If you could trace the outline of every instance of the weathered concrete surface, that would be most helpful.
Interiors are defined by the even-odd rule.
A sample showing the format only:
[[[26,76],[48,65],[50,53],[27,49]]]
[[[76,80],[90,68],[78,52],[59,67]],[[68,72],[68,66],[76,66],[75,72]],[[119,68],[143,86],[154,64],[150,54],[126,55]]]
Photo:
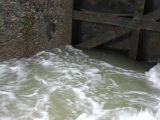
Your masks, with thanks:
[[[72,0],[0,0],[0,61],[9,59],[14,58],[28,57],[40,51],[44,50],[48,50],[57,47],[62,47],[67,44],[70,44],[71,38],[71,25],[72,11],[71,13],[72,7]]]

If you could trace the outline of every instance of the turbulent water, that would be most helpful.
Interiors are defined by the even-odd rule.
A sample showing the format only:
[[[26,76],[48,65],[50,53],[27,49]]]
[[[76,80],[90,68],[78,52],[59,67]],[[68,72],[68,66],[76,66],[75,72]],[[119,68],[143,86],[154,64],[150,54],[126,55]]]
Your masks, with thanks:
[[[51,52],[41,52],[29,59],[13,60],[2,62],[0,64],[0,120],[160,120],[160,64],[158,64],[147,72],[147,68],[145,64],[138,63],[106,53],[98,52],[84,52],[67,45],[67,47],[63,49],[55,49]]]

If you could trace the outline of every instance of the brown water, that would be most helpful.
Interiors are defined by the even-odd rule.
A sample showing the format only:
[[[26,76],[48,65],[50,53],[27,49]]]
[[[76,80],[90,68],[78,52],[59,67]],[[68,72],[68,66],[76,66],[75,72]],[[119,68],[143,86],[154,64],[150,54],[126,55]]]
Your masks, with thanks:
[[[65,49],[55,49],[51,52],[41,52],[29,59],[13,60],[2,62],[0,64],[0,120],[160,120],[160,64],[158,64],[149,71],[148,65],[132,61],[122,56],[95,51],[82,51],[67,45]]]

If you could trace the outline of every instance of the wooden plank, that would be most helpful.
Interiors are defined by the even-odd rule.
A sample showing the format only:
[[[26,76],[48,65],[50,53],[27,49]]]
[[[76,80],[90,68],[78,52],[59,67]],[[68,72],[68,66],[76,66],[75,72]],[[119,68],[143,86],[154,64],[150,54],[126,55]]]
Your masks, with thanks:
[[[104,16],[108,16],[121,17],[130,17],[134,15],[131,13],[118,13],[104,12],[106,13],[102,12],[90,11],[89,10],[81,9],[81,11],[74,10],[73,13],[73,19],[76,18],[76,14],[77,12],[81,12],[91,14],[99,15]]]
[[[118,26],[130,28],[136,28],[137,24],[136,25],[136,21],[133,21],[132,18],[117,17],[112,14],[108,14],[95,12],[83,11],[74,11],[73,14],[73,19],[76,20],[84,21],[89,22],[99,23],[104,24],[108,24]]]
[[[76,46],[77,47],[83,49],[89,49],[93,48],[97,46],[105,43],[121,36],[128,33],[129,32],[131,32],[131,29],[123,28],[118,28],[120,27],[116,28],[115,29],[111,31],[106,31],[108,32],[101,34],[95,36],[97,37],[92,38],[81,43]]]
[[[134,59],[137,59],[138,47],[139,42],[140,28],[138,28],[135,32],[134,30],[131,36],[130,47],[130,51],[129,56]],[[132,19],[136,20],[140,20],[142,18],[144,10],[145,2],[145,0],[135,0],[135,7],[134,18]]]
[[[142,20],[134,18],[135,19],[130,18],[116,17],[112,15],[114,14],[107,14],[95,12],[83,11],[74,11],[73,16],[75,20],[79,20],[89,22],[99,23],[104,24],[108,24],[116,26],[124,27],[134,29],[138,29],[136,28],[150,30],[154,31],[158,31],[158,32],[160,31],[159,27],[159,23],[157,21],[157,23],[155,22],[142,19]],[[147,16],[149,16],[148,14]]]
[[[136,19],[140,19],[143,15],[145,3],[145,0],[135,0],[135,7],[134,18]]]
[[[139,26],[138,29],[150,30],[153,31],[160,32],[160,22],[148,21],[141,21]]]
[[[160,19],[160,8],[157,9],[143,16],[143,20],[147,21],[150,20],[148,21],[152,20],[150,21],[155,21]]]

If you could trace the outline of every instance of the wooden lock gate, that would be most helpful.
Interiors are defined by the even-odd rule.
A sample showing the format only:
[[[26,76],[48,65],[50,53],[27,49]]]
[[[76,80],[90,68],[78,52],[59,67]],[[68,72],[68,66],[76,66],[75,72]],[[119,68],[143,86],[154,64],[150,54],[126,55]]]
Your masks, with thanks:
[[[145,0],[135,0],[135,9],[133,14],[117,13],[119,14],[109,13],[102,13],[98,12],[86,11],[85,10],[81,11],[74,10],[73,13],[73,19],[75,20],[89,22],[94,23],[107,24],[115,26],[118,26],[112,30],[106,32],[102,34],[99,34],[92,38],[82,42],[76,46],[79,48],[86,49],[90,49],[98,46],[113,40],[114,39],[122,36],[130,32],[131,32],[130,48],[129,52],[129,56],[134,59],[138,58],[137,57],[137,52],[138,48],[140,31],[143,30],[155,31],[160,32],[160,22],[157,21],[160,19],[160,8],[146,14],[144,14]]]

